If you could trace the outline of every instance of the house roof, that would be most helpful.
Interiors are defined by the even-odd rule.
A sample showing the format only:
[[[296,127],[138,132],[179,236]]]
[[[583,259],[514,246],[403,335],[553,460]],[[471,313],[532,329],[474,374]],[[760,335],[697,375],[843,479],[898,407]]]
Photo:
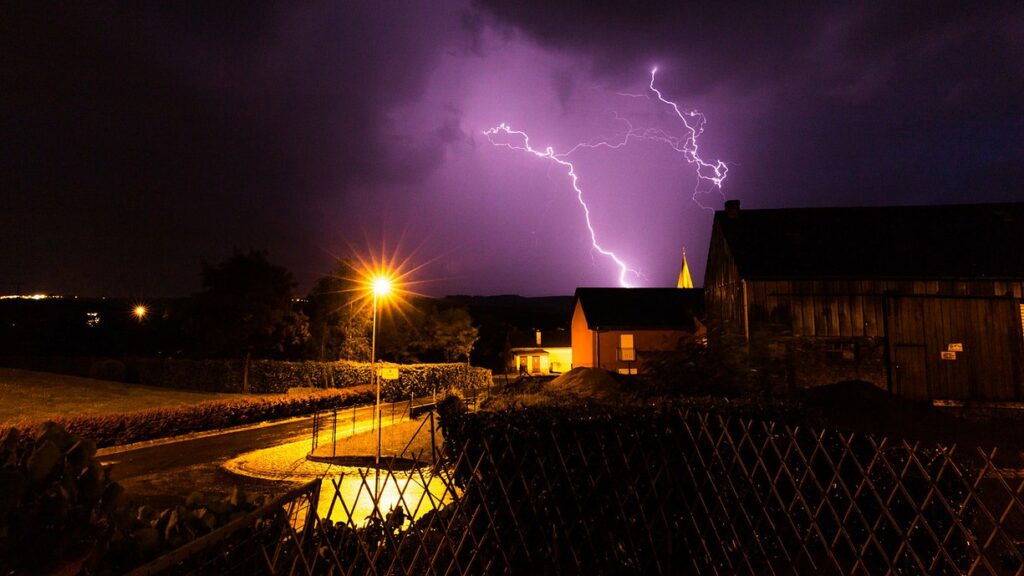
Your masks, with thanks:
[[[652,288],[576,288],[575,300],[581,304],[589,329],[611,330],[616,329],[674,329],[695,330],[695,317],[702,316],[704,301],[703,289]]]
[[[518,331],[513,332],[510,338],[510,344],[514,349],[529,348],[566,348],[571,347],[571,333],[567,330],[559,328],[557,329],[542,330],[541,346],[537,347],[535,331]]]
[[[543,355],[548,354],[548,350],[544,348],[535,348],[512,348],[511,352],[522,355]]]
[[[930,278],[969,279],[1024,278],[1024,203],[964,205],[736,210],[732,218],[726,210],[715,213],[715,228],[720,230],[742,278]]]

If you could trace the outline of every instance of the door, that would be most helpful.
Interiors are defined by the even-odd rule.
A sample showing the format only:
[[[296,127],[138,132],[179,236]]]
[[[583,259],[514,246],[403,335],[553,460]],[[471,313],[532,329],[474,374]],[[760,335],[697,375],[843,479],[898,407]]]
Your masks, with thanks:
[[[926,348],[922,345],[897,345],[895,347],[894,375],[895,393],[906,398],[924,400],[930,398],[928,388],[926,373]]]

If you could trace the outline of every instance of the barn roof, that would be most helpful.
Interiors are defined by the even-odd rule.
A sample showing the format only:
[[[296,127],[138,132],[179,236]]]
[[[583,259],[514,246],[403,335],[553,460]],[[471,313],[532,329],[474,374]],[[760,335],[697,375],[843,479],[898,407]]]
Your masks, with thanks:
[[[969,279],[1024,278],[1024,203],[962,205],[738,210],[715,212],[715,227],[720,230],[742,278],[930,278]]]
[[[702,315],[704,298],[702,289],[652,288],[576,288],[575,300],[581,304],[589,328],[602,330],[621,329],[643,330],[672,329],[695,330],[695,318]]]

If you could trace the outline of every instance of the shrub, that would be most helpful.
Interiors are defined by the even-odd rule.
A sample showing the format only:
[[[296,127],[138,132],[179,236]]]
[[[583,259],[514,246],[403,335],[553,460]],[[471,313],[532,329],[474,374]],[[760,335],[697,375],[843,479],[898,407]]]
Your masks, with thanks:
[[[76,358],[6,358],[0,358],[0,364],[11,367],[89,377],[107,370],[108,379],[171,388],[210,392],[242,392],[242,360],[203,360],[139,358],[109,361],[119,363],[120,369],[102,359]],[[294,387],[325,388],[342,388],[370,384],[372,375],[370,364],[346,361],[327,362],[307,361],[296,362],[265,360],[252,360],[249,368],[250,393],[283,393]],[[455,391],[463,395],[472,395],[492,384],[491,370],[468,366],[463,363],[413,364],[399,365],[399,380],[382,382],[382,397],[391,400],[407,398],[411,393],[418,396]]]
[[[140,565],[149,562],[252,512],[267,502],[264,496],[249,497],[236,486],[227,495],[217,496],[196,492],[190,494],[183,505],[177,505],[161,511],[146,505],[137,508],[126,506],[120,507],[109,529],[97,544],[97,551],[87,564],[88,574],[122,574]]]
[[[117,506],[123,491],[117,483],[109,481],[108,475],[95,458],[96,446],[92,441],[69,433],[58,425],[50,422],[40,425],[30,433],[23,433],[15,429],[7,429],[0,440],[0,573],[33,573],[49,571],[62,563],[78,558],[80,562],[90,550]]]
[[[255,360],[250,363],[249,374],[250,391],[257,393],[280,393],[294,387],[327,388],[345,388],[372,383],[371,364],[345,361],[329,362],[304,361],[296,362]],[[140,384],[214,392],[240,392],[242,388],[242,361],[214,360],[136,360]],[[491,383],[491,371],[458,363],[446,364],[412,364],[399,366],[399,379],[395,381],[382,381],[382,397],[388,400],[407,398],[411,394],[422,396],[456,390],[469,395]]]
[[[369,385],[339,390],[317,391],[299,395],[280,395],[209,401],[189,406],[153,409],[112,415],[74,417],[58,419],[59,423],[72,433],[90,438],[101,447],[135,442],[295,416],[307,414],[317,409],[326,409],[373,402],[374,392]]]
[[[160,511],[147,506],[131,508],[120,485],[110,480],[108,473],[95,458],[96,443],[69,432],[57,423],[47,421],[28,434],[10,428],[0,438],[0,574],[75,573],[101,574],[124,573],[133,567],[183,545],[257,508],[262,501],[248,498],[236,488],[224,497],[211,497],[198,493],[190,495],[185,504]]]

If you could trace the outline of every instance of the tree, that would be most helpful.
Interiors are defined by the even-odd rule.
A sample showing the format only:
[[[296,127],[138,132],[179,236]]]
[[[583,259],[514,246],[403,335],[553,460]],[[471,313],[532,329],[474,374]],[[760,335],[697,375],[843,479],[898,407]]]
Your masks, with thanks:
[[[398,314],[390,314],[378,319],[378,347],[379,355],[396,362],[427,362],[467,360],[478,338],[478,330],[472,323],[472,319],[466,309],[440,305],[428,299],[420,299],[415,301],[415,309],[405,310]]]
[[[333,273],[318,279],[309,295],[310,328],[313,357],[326,361],[340,359],[367,361],[370,355],[370,335],[372,311],[361,294],[352,262],[343,259]]]
[[[719,323],[709,323],[705,332],[682,338],[674,351],[649,354],[650,358],[645,363],[645,371],[650,385],[648,392],[666,394],[693,395],[732,395],[750,392],[756,383],[752,369],[747,343],[743,335],[730,332]]]
[[[427,315],[420,331],[419,348],[426,353],[433,351],[440,354],[446,362],[451,362],[464,359],[468,364],[472,349],[478,338],[479,331],[472,323],[472,318],[464,308],[444,308]]]
[[[252,355],[279,355],[296,349],[309,337],[306,316],[294,306],[293,291],[297,285],[291,273],[284,268],[270,263],[266,251],[250,251],[246,253],[236,251],[231,257],[217,265],[203,264],[202,275],[204,291],[194,297],[193,330],[202,355],[220,357],[244,357],[243,378],[243,391],[248,391],[249,362]]]

